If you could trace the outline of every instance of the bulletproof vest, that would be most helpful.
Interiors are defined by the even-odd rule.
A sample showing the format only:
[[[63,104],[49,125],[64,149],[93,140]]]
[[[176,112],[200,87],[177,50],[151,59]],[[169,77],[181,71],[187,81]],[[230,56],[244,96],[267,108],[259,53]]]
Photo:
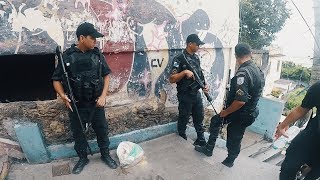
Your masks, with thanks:
[[[183,54],[179,57],[180,61],[179,68],[180,66],[179,72],[180,72],[187,69],[193,71],[194,71],[202,78],[201,75],[201,69],[200,64],[198,64],[190,57],[186,55]],[[179,91],[186,92],[186,91],[192,94],[196,94],[200,88],[199,84],[191,78],[190,79],[184,78],[177,82],[178,90]],[[188,66],[185,61],[189,61],[188,62],[192,68],[193,69],[188,68]],[[201,79],[199,80],[202,81],[204,84],[204,81],[205,80]]]
[[[265,82],[264,75],[260,68],[256,66],[251,64],[246,66],[239,69],[239,71],[245,71],[248,77],[249,81],[248,95],[249,100],[241,109],[241,111],[244,111],[251,112],[255,110],[258,102],[263,90],[264,85],[265,87]],[[231,86],[227,101],[227,106],[230,106],[234,99],[234,97],[236,93],[236,77],[231,78]]]
[[[248,94],[249,92],[250,99],[248,105],[248,109],[250,109],[255,108],[263,91],[263,89],[265,85],[265,80],[264,75],[260,68],[256,66],[252,65],[246,67],[242,69],[244,69],[248,75],[250,79],[250,86]]]
[[[76,56],[78,53],[73,53],[68,57],[69,62],[66,62],[66,66],[69,74],[70,82],[73,92],[75,99],[80,102],[93,102],[101,95],[103,87],[103,79],[101,76],[101,68],[102,68],[100,55],[93,53],[89,56],[81,55]]]

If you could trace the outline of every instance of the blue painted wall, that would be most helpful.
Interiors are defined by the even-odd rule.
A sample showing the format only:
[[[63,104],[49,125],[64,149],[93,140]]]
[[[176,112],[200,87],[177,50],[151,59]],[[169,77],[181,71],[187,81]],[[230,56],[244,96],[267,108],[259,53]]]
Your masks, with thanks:
[[[273,139],[274,134],[277,126],[280,120],[284,106],[284,102],[278,100],[276,99],[263,97],[261,97],[258,103],[259,111],[259,115],[256,120],[252,125],[248,127],[248,129],[259,134],[265,135],[268,139]]]

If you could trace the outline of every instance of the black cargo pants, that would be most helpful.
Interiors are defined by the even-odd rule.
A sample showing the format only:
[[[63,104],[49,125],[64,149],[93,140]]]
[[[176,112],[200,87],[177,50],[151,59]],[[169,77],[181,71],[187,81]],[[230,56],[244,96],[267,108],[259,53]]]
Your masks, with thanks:
[[[199,91],[194,94],[186,93],[178,93],[178,98],[179,104],[178,106],[179,114],[177,126],[178,132],[180,134],[185,134],[187,124],[191,115],[192,115],[193,123],[197,134],[203,134],[204,130],[203,126],[204,112],[201,94]]]
[[[97,142],[100,149],[106,149],[109,147],[110,141],[109,143],[108,130],[108,124],[105,115],[105,111],[103,107],[99,108],[95,107],[95,108],[90,107],[88,108],[78,108],[79,113],[83,123],[89,122],[88,121],[92,111],[94,110],[94,113],[91,120],[92,127],[97,137]],[[71,126],[71,130],[73,134],[73,137],[75,141],[74,149],[75,149],[79,157],[86,157],[87,155],[87,143],[83,134],[80,123],[77,117],[76,113],[70,112],[69,113],[70,120]],[[85,128],[85,124],[84,125]]]
[[[241,142],[246,129],[249,126],[254,122],[257,115],[253,115],[246,113],[234,113],[229,116],[223,119],[218,115],[213,116],[211,120],[210,127],[209,129],[210,133],[209,139],[207,143],[210,145],[215,145],[216,140],[222,127],[222,123],[227,124],[227,141],[226,145],[228,150],[228,156],[234,158],[235,158],[239,155],[241,147]]]

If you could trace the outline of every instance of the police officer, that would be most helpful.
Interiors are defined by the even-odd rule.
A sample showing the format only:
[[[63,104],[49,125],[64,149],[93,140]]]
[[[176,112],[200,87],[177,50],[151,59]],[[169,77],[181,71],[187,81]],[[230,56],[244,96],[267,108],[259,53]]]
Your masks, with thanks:
[[[240,152],[240,146],[246,128],[254,122],[258,114],[257,104],[262,92],[265,82],[263,73],[251,59],[251,49],[249,45],[240,43],[235,46],[235,52],[236,60],[239,65],[239,68],[233,78],[231,79],[230,90],[227,97],[226,109],[222,110],[219,115],[215,115],[211,120],[210,128],[210,135],[206,146],[201,147],[196,145],[195,150],[203,153],[208,156],[212,156],[213,149],[220,130],[223,124],[227,124],[227,141],[228,157],[221,163],[228,167],[232,167],[236,158]]]
[[[205,85],[203,89],[204,93],[208,93],[208,87],[205,82],[203,73],[200,66],[200,61],[199,57],[194,53],[198,51],[200,45],[204,44],[199,38],[196,34],[190,34],[186,40],[186,46],[185,50],[174,58],[171,70],[171,74],[169,79],[170,83],[177,83],[177,95],[179,103],[178,107],[179,113],[178,121],[177,125],[178,133],[181,137],[187,140],[186,132],[186,126],[190,117],[190,114],[192,114],[193,123],[197,133],[197,138],[193,145],[205,146],[205,144],[203,124],[202,124],[204,117],[204,113],[201,95],[200,90],[199,92],[200,87],[195,78],[196,78],[193,72],[197,73],[200,79],[199,80]]]
[[[306,95],[303,100],[301,105],[292,110],[282,123],[279,124],[275,135],[276,139],[283,135],[287,137],[285,132],[288,128],[288,126],[301,118],[309,112],[313,107],[317,107],[317,112],[315,117],[310,119],[306,128],[301,132],[291,141],[290,145],[286,151],[286,156],[281,166],[280,180],[294,180],[298,171],[302,165],[307,164],[312,168],[311,170],[303,180],[314,180],[320,177],[320,110],[320,98],[319,94],[320,90],[320,81],[318,81],[309,88]]]
[[[109,75],[111,71],[104,57],[96,46],[96,38],[102,37],[104,36],[94,28],[93,24],[86,22],[78,26],[76,33],[78,40],[78,45],[74,44],[64,52],[62,56],[64,60],[65,66],[69,76],[71,85],[76,101],[80,116],[86,122],[90,121],[97,137],[97,142],[100,149],[101,158],[109,167],[113,169],[117,168],[117,163],[110,157],[109,150],[108,125],[106,120],[104,107],[106,102],[106,98],[109,84]],[[71,106],[71,102],[69,98],[66,94],[67,89],[64,85],[63,78],[63,70],[60,62],[59,62],[52,76],[54,88],[65,104],[69,109],[69,115],[73,137],[75,141],[74,148],[79,156],[79,160],[74,167],[72,171],[75,174],[79,174],[88,163],[89,161],[87,157],[87,143],[79,121]]]

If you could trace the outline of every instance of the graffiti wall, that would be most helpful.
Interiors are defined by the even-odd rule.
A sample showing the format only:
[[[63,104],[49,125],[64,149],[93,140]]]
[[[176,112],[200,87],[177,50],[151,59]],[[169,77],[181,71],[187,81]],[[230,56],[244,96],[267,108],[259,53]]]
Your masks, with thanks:
[[[238,0],[228,0],[224,1],[216,0],[98,0],[0,0],[0,55],[25,54],[54,53],[57,45],[62,46],[64,50],[77,41],[75,31],[79,24],[86,21],[94,24],[105,36],[99,39],[97,45],[103,52],[112,71],[110,88],[112,103],[121,103],[121,101],[134,101],[149,98],[164,101],[167,106],[177,104],[175,85],[168,82],[169,71],[173,57],[184,49],[186,37],[192,33],[196,33],[206,43],[199,52],[206,79],[210,86],[210,94],[219,102],[222,98],[226,74],[233,58],[232,48],[236,44],[238,37],[239,17]]]

